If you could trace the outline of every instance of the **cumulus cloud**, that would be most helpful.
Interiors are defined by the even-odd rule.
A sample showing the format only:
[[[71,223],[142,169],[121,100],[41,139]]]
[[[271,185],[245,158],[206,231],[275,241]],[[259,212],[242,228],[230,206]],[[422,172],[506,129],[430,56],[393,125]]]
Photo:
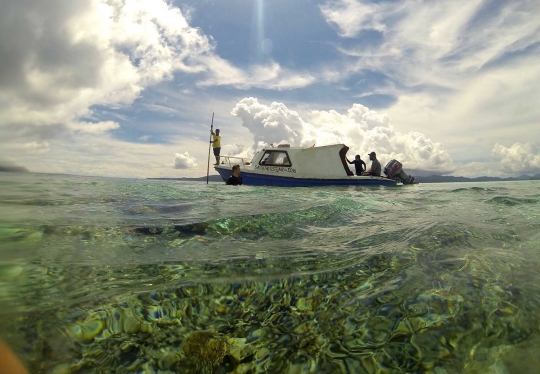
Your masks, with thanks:
[[[290,110],[282,103],[274,102],[269,106],[258,102],[258,99],[250,97],[239,101],[231,113],[234,116],[239,117],[242,121],[242,125],[248,129],[253,135],[255,144],[259,142],[300,144],[305,124],[297,112]]]
[[[527,142],[529,143],[515,143],[509,147],[506,147],[500,144],[496,144],[493,149],[493,153],[496,158],[499,159],[505,169],[517,173],[536,173],[540,172],[540,147],[533,143]]]
[[[288,143],[294,146],[310,146],[314,144],[320,146],[338,143],[344,143],[351,148],[351,155],[358,153],[365,159],[368,152],[373,151],[377,152],[378,158],[382,162],[387,162],[393,158],[400,159],[408,168],[450,173],[454,168],[453,161],[444,147],[439,143],[431,140],[423,134],[416,132],[402,133],[395,130],[390,124],[390,119],[388,115],[378,113],[360,104],[354,104],[344,115],[334,110],[326,111],[315,110],[310,112],[305,120],[295,111],[289,109],[285,104],[274,102],[269,105],[262,104],[255,98],[250,97],[240,100],[230,114],[241,119],[243,125],[253,134],[254,148],[261,144],[268,143]]]
[[[120,124],[109,121],[92,123],[82,120],[92,116],[92,106],[99,105],[116,107],[132,103],[145,87],[172,77],[174,71],[196,72],[201,70],[200,62],[192,61],[191,56],[211,51],[211,41],[197,29],[189,26],[186,16],[177,8],[162,0],[152,1],[145,0],[123,1],[85,0],[67,3],[60,0],[43,2],[21,1],[12,0],[2,4],[0,15],[0,51],[3,57],[0,63],[0,124],[6,128],[33,126],[62,126],[66,129],[86,133],[99,133],[118,128]]]
[[[254,155],[254,149],[251,147],[246,146],[242,144],[227,144],[229,145],[224,145],[222,148],[222,154],[224,155],[236,157],[246,159],[251,159]],[[230,160],[233,161],[235,160]]]
[[[183,152],[185,153],[175,153],[174,156],[174,161],[172,167],[176,169],[189,169],[197,167],[196,159],[195,158],[190,156],[188,152]]]
[[[286,89],[310,84],[313,78],[292,72],[273,62],[263,66],[254,66],[247,73],[216,55],[214,40],[199,29],[190,25],[189,11],[177,7],[167,0],[83,0],[67,3],[62,0],[39,1],[19,0],[2,1],[0,16],[0,116],[1,139],[18,139],[22,142],[43,141],[65,133],[102,133],[118,128],[119,123],[94,119],[93,107],[118,108],[132,104],[145,88],[173,78],[175,73],[194,74],[202,85],[231,85],[241,88],[258,87]],[[50,128],[37,134],[35,127]]]

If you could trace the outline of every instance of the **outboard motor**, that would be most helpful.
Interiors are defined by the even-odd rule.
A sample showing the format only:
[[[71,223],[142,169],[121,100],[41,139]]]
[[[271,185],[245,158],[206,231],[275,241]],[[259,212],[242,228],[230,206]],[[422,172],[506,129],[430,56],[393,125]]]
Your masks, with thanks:
[[[406,174],[402,169],[402,165],[398,160],[393,159],[385,166],[384,171],[385,174],[388,178],[400,181],[404,184],[415,184],[415,178]]]

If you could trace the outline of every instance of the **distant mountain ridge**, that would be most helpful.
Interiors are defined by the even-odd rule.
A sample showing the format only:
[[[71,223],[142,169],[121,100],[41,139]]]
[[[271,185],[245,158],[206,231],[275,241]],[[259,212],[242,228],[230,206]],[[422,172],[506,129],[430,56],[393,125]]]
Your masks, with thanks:
[[[536,180],[540,180],[540,174],[534,175],[536,176],[523,175],[516,177],[501,178],[499,177],[490,177],[484,176],[472,178],[462,177],[448,176],[434,175],[421,177],[423,176],[415,177],[415,179],[420,183],[436,183],[459,182],[482,182],[505,181],[513,181]]]

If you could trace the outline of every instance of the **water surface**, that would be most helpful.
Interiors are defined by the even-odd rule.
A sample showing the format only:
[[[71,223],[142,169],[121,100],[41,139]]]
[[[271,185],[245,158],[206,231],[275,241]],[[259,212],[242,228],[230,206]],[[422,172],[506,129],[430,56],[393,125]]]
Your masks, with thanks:
[[[33,373],[154,373],[195,372],[236,373],[382,373],[415,372],[454,373],[468,372],[516,373],[531,372],[538,367],[540,312],[540,195],[538,181],[491,183],[430,184],[387,188],[381,187],[269,188],[188,182],[118,179],[59,175],[2,173],[0,183],[0,333]]]

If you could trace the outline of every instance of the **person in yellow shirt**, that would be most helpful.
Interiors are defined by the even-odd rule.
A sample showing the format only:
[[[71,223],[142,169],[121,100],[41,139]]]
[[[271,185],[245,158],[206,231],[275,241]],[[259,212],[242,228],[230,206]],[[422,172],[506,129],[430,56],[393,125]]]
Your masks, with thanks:
[[[214,139],[209,142],[212,143],[213,152],[216,159],[216,163],[213,165],[219,165],[220,155],[221,146],[220,144],[221,138],[219,129],[216,129],[215,134],[211,129],[211,133]]]

